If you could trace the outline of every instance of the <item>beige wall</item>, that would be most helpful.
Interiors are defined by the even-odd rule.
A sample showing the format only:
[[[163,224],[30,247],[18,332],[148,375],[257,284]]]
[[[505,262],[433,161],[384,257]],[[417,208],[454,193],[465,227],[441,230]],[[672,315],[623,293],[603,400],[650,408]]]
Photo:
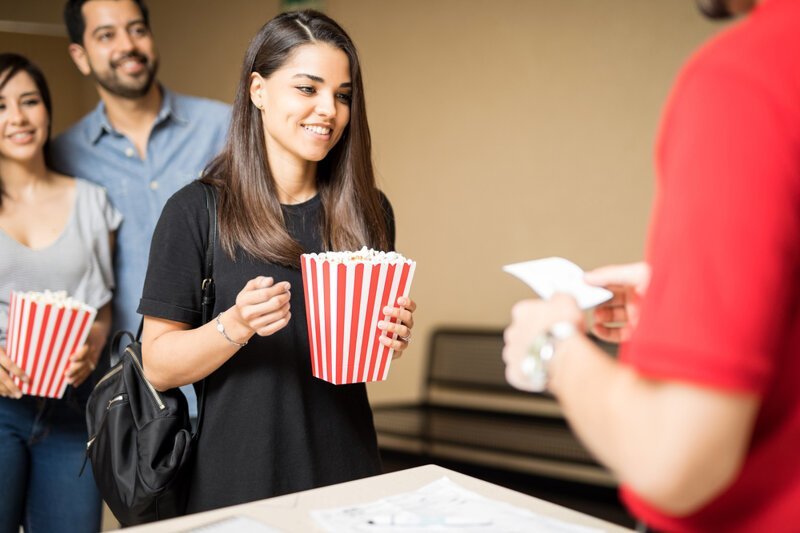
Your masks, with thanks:
[[[63,37],[28,35],[0,31],[0,52],[12,51],[26,56],[39,66],[45,74],[50,88],[54,111],[52,131],[55,135],[66,128],[82,116],[88,108],[93,105],[96,95],[83,81],[81,75],[74,67],[66,54],[67,39]]]
[[[530,294],[526,287],[499,271],[504,263],[554,255],[567,257],[588,268],[611,262],[635,260],[641,256],[653,187],[652,146],[659,113],[677,69],[693,48],[717,29],[696,15],[692,0],[326,0],[327,11],[349,31],[361,50],[379,181],[393,202],[398,221],[398,249],[419,262],[412,295],[419,303],[414,340],[405,357],[392,368],[390,380],[369,388],[374,402],[414,399],[420,393],[427,337],[433,327],[444,325],[505,326],[513,302]],[[278,11],[278,2],[246,1],[151,0],[152,23],[162,55],[162,80],[173,89],[231,101],[245,45],[259,26]],[[36,8],[0,8],[0,19],[58,22],[61,1],[41,0]]]
[[[698,17],[690,0],[649,1],[631,0],[514,0],[490,1],[436,0],[376,1],[329,0],[328,12],[345,26],[360,48],[365,70],[371,123],[380,183],[393,202],[398,220],[398,249],[419,262],[413,293],[419,304],[415,340],[405,357],[392,368],[390,381],[370,387],[373,401],[389,401],[416,396],[421,388],[427,334],[439,325],[505,326],[514,302],[531,294],[526,287],[499,270],[505,263],[555,255],[567,257],[587,268],[611,262],[634,260],[641,257],[653,187],[652,145],[662,105],[677,69],[693,48],[716,29]]]

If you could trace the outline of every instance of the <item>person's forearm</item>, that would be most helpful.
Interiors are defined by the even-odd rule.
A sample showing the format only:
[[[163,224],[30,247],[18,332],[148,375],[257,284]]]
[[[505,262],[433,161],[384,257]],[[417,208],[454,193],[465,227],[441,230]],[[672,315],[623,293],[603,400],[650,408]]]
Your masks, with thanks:
[[[552,369],[553,377],[548,387],[557,398],[565,416],[576,433],[598,459],[620,478],[624,478],[626,460],[630,462],[636,458],[630,455],[627,449],[632,437],[625,422],[631,418],[625,413],[635,406],[625,406],[624,397],[629,395],[628,371],[617,364],[583,337],[575,337],[561,343],[558,348],[558,355]]]
[[[94,369],[102,354],[102,350],[108,341],[112,325],[112,306],[110,302],[99,309],[94,320],[87,338],[87,344],[89,345],[91,368]]]
[[[152,330],[159,330],[159,324],[146,316],[142,347],[145,371],[147,378],[156,389],[163,390],[194,383],[206,377],[220,367],[241,348],[230,342],[218,331],[214,320],[196,329],[159,331],[153,334]],[[222,321],[229,337],[244,343],[253,333],[234,321],[223,317]]]
[[[615,473],[620,480],[653,504],[672,514],[684,514],[702,505],[724,488],[739,469],[748,439],[730,437],[729,426],[739,427],[732,410],[731,418],[716,420],[719,406],[713,396],[688,386],[666,385],[641,378],[637,373],[608,356],[584,337],[578,336],[561,343],[554,370],[551,387],[573,429],[594,455]],[[723,423],[725,430],[716,431]]]
[[[98,338],[103,339],[107,339],[111,332],[112,314],[111,303],[109,302],[99,309],[92,327],[96,332]],[[98,347],[102,349],[102,346]]]

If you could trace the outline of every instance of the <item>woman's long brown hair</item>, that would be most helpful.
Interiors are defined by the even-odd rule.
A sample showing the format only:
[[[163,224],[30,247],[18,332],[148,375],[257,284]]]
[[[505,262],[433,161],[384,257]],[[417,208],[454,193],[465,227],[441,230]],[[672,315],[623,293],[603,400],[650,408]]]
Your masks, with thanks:
[[[355,46],[344,30],[333,20],[321,13],[310,11],[282,13],[264,25],[252,40],[246,53],[240,81],[233,106],[231,124],[225,149],[208,165],[203,181],[214,185],[218,193],[220,243],[226,253],[234,259],[237,246],[256,259],[287,266],[299,267],[300,255],[306,251],[289,235],[285,226],[274,180],[269,168],[260,111],[249,100],[250,73],[257,72],[266,79],[283,65],[293,50],[301,45],[317,42],[328,43],[342,50],[349,59],[352,90],[350,121],[339,141],[317,167],[317,186],[324,212],[320,230],[324,247],[329,250],[353,250],[366,246],[385,250],[390,246],[386,217],[375,182],[371,156],[371,145],[360,66]]]

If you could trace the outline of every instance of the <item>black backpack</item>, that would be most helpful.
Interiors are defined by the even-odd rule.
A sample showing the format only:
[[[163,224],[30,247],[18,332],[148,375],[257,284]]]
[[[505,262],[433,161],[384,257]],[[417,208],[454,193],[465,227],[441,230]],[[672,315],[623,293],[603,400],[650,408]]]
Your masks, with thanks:
[[[194,442],[198,437],[202,419],[204,399],[204,381],[199,385],[197,429],[192,434],[186,398],[177,387],[160,393],[146,380],[142,365],[140,336],[141,324],[136,338],[127,330],[115,334],[110,346],[111,353],[117,354],[122,339],[131,339],[119,361],[98,381],[88,399],[86,417],[89,437],[86,455],[91,462],[95,480],[101,495],[123,527],[179,516],[185,513],[188,473]],[[204,276],[201,289],[203,324],[210,320],[214,305],[213,254],[216,237],[216,204],[213,188],[204,184],[209,215],[209,228]]]

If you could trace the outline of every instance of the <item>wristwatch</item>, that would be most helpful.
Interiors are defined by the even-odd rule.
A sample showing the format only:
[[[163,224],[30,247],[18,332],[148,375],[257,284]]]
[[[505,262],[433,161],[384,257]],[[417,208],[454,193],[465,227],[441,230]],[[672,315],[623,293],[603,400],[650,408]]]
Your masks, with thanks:
[[[546,331],[536,336],[529,346],[521,368],[523,374],[527,377],[534,392],[542,392],[546,390],[550,379],[550,369],[556,354],[557,343],[573,336],[577,330],[572,322],[560,321],[554,324]]]

